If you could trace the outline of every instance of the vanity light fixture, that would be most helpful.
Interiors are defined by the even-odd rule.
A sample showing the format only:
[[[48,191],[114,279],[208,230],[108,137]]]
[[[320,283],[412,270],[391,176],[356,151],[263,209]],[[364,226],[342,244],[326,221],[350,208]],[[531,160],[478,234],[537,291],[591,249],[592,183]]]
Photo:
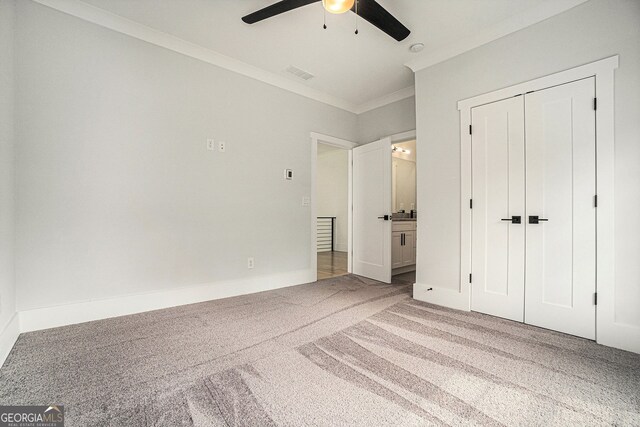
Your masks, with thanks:
[[[397,148],[394,144],[392,147],[392,151],[397,152],[408,154],[412,153],[411,152],[410,150],[398,147]]]

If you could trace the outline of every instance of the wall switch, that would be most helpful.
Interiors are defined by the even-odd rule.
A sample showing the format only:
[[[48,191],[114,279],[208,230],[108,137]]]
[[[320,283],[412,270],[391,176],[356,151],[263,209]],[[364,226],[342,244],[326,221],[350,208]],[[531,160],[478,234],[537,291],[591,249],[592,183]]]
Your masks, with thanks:
[[[310,197],[306,196],[305,195],[302,199],[302,206],[305,207],[309,207],[310,205]]]
[[[284,174],[284,178],[287,180],[292,180],[293,176],[293,173],[291,169],[285,169]]]
[[[207,139],[207,149],[212,151],[216,148],[215,147],[214,139]]]
[[[249,269],[253,269],[254,267],[254,258],[252,257],[248,257],[247,260],[247,268]]]
[[[217,144],[218,151],[221,152],[225,152],[226,148],[226,143],[221,141],[220,140]]]

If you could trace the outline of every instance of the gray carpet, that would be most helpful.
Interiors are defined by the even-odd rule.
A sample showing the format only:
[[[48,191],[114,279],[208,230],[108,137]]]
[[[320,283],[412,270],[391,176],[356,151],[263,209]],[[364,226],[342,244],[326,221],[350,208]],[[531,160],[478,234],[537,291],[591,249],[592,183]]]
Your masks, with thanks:
[[[30,333],[22,334],[0,372],[0,404],[65,404],[68,426],[413,426],[436,425],[617,425],[640,426],[640,355],[600,346],[590,341],[484,315],[457,311],[411,300],[409,281],[402,277],[387,285],[350,275],[301,286]]]

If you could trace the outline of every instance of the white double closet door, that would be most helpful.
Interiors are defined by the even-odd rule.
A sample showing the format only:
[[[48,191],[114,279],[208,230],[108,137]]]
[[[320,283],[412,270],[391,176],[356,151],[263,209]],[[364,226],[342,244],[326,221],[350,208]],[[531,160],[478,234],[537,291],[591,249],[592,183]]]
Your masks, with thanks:
[[[472,225],[472,310],[478,311],[595,340],[596,315],[594,298],[596,289],[596,210],[594,204],[596,185],[596,121],[593,103],[595,95],[595,77],[581,80],[472,108],[472,181],[473,194]]]

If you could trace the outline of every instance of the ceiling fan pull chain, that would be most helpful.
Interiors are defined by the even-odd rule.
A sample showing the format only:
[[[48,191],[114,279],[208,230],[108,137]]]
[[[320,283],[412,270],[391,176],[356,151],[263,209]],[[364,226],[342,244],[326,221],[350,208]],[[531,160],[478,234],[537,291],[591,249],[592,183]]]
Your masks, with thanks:
[[[326,21],[326,10],[323,6],[323,29],[327,30]]]
[[[356,26],[355,33],[357,36],[358,32],[358,6],[359,0],[356,0],[355,5],[356,22]]]

